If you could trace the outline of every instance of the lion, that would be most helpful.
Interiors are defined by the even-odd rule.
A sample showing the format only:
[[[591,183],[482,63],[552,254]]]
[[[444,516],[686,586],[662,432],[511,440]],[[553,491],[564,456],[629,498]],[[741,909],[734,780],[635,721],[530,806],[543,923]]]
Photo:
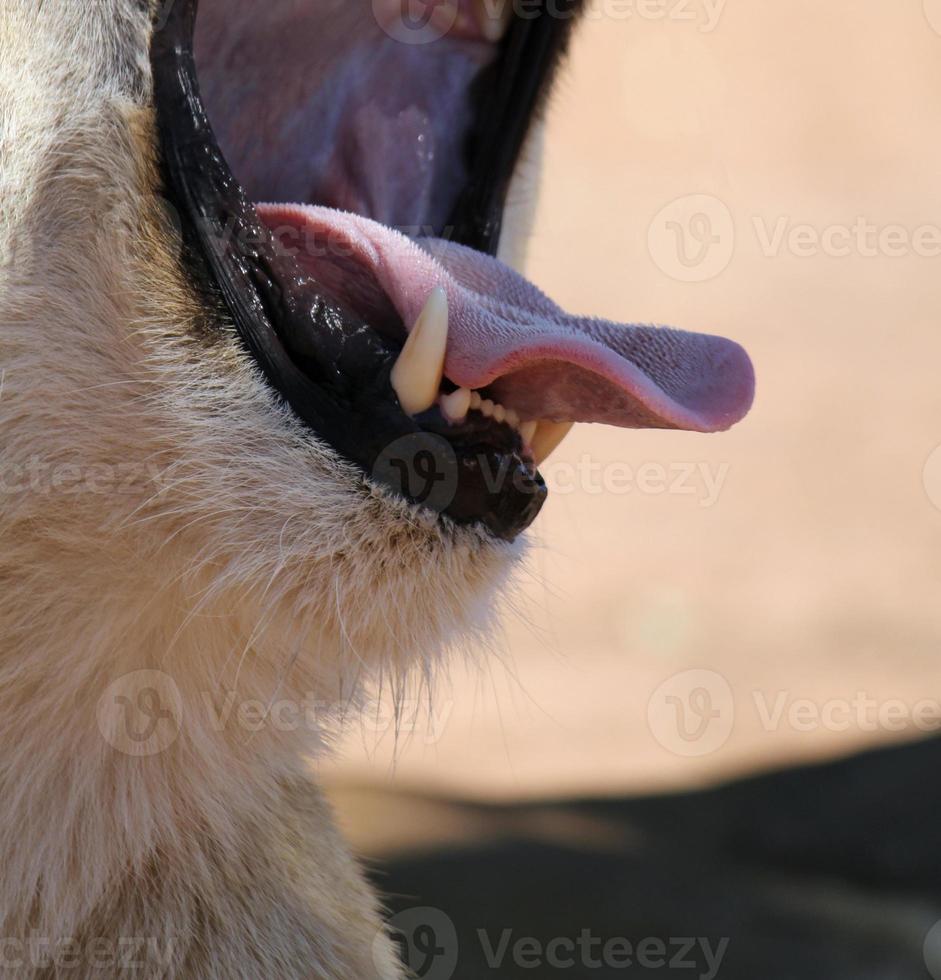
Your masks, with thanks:
[[[286,0],[266,5],[236,0],[2,0],[0,25],[0,960],[11,975],[390,980],[405,975],[375,896],[338,832],[316,780],[316,763],[369,688],[429,681],[446,650],[472,646],[491,629],[499,594],[525,555],[526,532],[547,496],[538,468],[575,422],[720,431],[740,420],[751,405],[754,377],[742,348],[719,338],[569,315],[511,268],[526,230],[503,225],[520,180],[531,180],[540,120],[581,5],[577,2]],[[309,705],[303,726],[271,725],[269,709],[277,699]],[[245,705],[263,706],[249,725]]]

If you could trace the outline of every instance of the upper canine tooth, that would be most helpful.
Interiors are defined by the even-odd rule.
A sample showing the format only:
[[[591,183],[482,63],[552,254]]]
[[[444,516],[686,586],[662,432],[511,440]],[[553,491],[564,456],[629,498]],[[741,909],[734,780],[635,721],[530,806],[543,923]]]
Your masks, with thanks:
[[[564,439],[575,423],[569,422],[562,422],[540,421],[531,443],[534,460],[538,465],[545,461]]]
[[[415,323],[391,372],[391,382],[402,408],[407,414],[416,415],[430,408],[437,399],[443,376],[448,334],[448,303],[446,291],[439,286],[433,289],[422,312]]]
[[[473,0],[473,7],[479,28],[485,39],[491,42],[498,42],[504,37],[513,18],[513,0]]]
[[[459,388],[450,394],[442,396],[440,400],[441,411],[450,422],[460,422],[465,419],[471,406],[471,390],[466,388]]]

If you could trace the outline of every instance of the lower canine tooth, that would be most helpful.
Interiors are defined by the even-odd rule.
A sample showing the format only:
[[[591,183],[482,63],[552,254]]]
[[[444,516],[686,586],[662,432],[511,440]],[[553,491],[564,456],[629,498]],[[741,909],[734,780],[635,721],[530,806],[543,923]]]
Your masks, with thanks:
[[[448,300],[444,289],[439,286],[432,290],[425,307],[415,323],[391,372],[391,383],[402,408],[407,414],[416,415],[430,408],[437,399],[443,375],[448,335]]]
[[[441,397],[440,402],[441,409],[446,418],[451,422],[460,422],[464,420],[471,406],[471,400],[472,394],[470,390],[465,388],[459,388],[452,393]]]
[[[574,423],[570,422],[562,422],[540,421],[531,443],[534,459],[537,465],[543,463],[559,445],[570,431]]]

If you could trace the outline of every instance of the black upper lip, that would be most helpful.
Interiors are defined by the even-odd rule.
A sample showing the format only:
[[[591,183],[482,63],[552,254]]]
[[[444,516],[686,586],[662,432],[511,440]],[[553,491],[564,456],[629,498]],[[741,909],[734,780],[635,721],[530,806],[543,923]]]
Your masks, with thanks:
[[[519,440],[511,430],[490,421],[453,430],[441,425],[435,410],[414,420],[401,411],[389,377],[400,348],[333,300],[277,247],[232,173],[215,139],[200,98],[192,47],[198,0],[176,0],[164,23],[155,30],[151,50],[157,118],[166,183],[180,214],[193,265],[202,266],[204,285],[217,288],[242,341],[276,391],[317,435],[366,473],[406,497],[436,508],[458,523],[482,523],[496,536],[511,540],[532,522],[547,497],[545,483],[519,455]],[[506,194],[530,121],[564,45],[580,0],[555,0],[536,15],[513,22],[499,58],[480,84],[480,115],[468,148],[471,176],[449,224],[456,242],[495,254]]]

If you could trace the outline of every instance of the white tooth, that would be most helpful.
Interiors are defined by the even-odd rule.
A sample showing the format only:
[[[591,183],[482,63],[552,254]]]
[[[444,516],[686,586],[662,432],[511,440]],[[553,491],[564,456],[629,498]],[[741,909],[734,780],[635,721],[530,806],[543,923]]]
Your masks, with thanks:
[[[494,412],[495,404],[492,400],[482,400],[479,411],[487,417],[492,417]]]
[[[533,438],[539,425],[539,421],[528,421],[520,425],[520,431],[524,446],[531,446]]]
[[[543,463],[564,439],[571,429],[574,423],[570,422],[562,422],[540,421],[536,432],[531,442],[534,459],[537,465]]]
[[[391,382],[404,411],[412,416],[429,409],[436,401],[442,380],[448,335],[448,306],[447,295],[442,287],[434,287],[423,310],[412,329],[391,373]]]
[[[501,423],[506,421],[507,414],[505,408],[499,404],[495,404],[493,412],[493,416],[496,421]]]
[[[471,406],[472,394],[470,390],[465,388],[459,388],[451,394],[441,396],[440,405],[443,413],[450,422],[458,423],[464,420]]]
[[[473,391],[471,397],[470,407],[474,410],[479,410],[482,403],[482,399],[478,391]]]
[[[473,6],[479,28],[485,39],[491,42],[498,42],[505,36],[513,16],[513,0],[473,0]]]
[[[514,428],[519,429],[520,423],[520,418],[516,411],[511,409],[506,412],[506,422]]]

